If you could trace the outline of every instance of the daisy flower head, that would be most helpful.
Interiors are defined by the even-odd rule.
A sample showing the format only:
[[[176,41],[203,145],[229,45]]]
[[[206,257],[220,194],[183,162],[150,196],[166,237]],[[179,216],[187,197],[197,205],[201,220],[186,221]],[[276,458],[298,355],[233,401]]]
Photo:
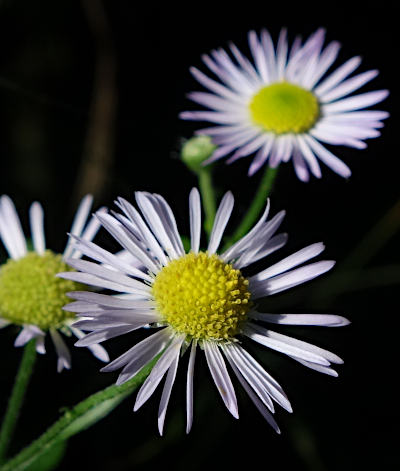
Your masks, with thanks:
[[[387,112],[364,109],[382,101],[388,94],[387,89],[349,96],[377,75],[379,71],[373,70],[350,76],[362,62],[360,57],[353,57],[334,70],[329,71],[339,52],[340,45],[336,40],[323,47],[325,30],[320,28],[302,44],[301,38],[297,36],[290,49],[286,31],[282,28],[276,48],[268,32],[263,29],[260,35],[251,30],[248,35],[248,41],[253,60],[246,58],[234,44],[230,44],[231,57],[224,49],[213,50],[209,55],[203,55],[202,60],[216,78],[211,78],[196,68],[190,68],[194,78],[210,92],[191,92],[188,97],[196,103],[206,107],[208,111],[186,111],[179,114],[182,119],[211,122],[217,125],[197,132],[211,136],[218,148],[205,164],[232,154],[226,162],[230,163],[240,158],[255,154],[247,174],[252,175],[266,163],[273,168],[292,159],[295,171],[300,180],[308,182],[310,171],[317,179],[321,177],[320,161],[346,179],[352,173],[346,165],[326,148],[325,144],[346,146],[361,149],[366,147],[365,139],[380,136],[378,129],[383,126],[381,121],[388,116]]]
[[[49,333],[55,347],[58,358],[57,371],[61,372],[64,368],[69,369],[72,363],[69,350],[59,332],[69,336],[73,334],[79,338],[84,335],[80,329],[72,326],[75,315],[62,309],[68,299],[65,294],[71,290],[83,288],[83,285],[56,277],[56,273],[71,269],[65,262],[66,256],[77,260],[82,254],[73,247],[70,238],[63,254],[57,254],[46,248],[44,229],[44,213],[41,205],[37,201],[31,205],[29,213],[33,250],[29,250],[15,206],[8,196],[2,195],[0,199],[0,238],[10,257],[0,268],[0,328],[13,324],[22,327],[14,345],[18,347],[26,344],[32,339],[36,339],[36,349],[38,353],[45,354],[45,336]],[[87,223],[88,216],[92,205],[92,197],[88,194],[79,205],[70,233],[81,236],[83,240],[92,240],[101,226],[95,217]],[[89,348],[95,356],[105,362],[110,361],[107,352],[100,345],[94,345]]]
[[[276,332],[263,324],[274,324],[338,326],[346,325],[349,321],[337,315],[259,313],[257,303],[260,298],[280,292],[310,280],[330,270],[334,262],[322,261],[300,266],[321,253],[324,248],[322,243],[313,244],[252,276],[244,275],[248,266],[281,248],[286,242],[287,234],[275,234],[284,216],[283,210],[268,221],[269,204],[258,222],[249,233],[222,253],[217,253],[234,204],[231,192],[225,194],[217,212],[209,243],[205,251],[200,248],[201,224],[201,204],[198,190],[192,189],[189,199],[191,250],[185,253],[172,210],[160,195],[140,192],[136,193],[136,201],[141,213],[126,200],[119,198],[117,204],[122,213],[98,214],[99,221],[125,249],[141,263],[142,268],[123,262],[97,245],[81,238],[75,238],[75,248],[101,264],[80,260],[67,260],[77,271],[58,274],[63,278],[119,292],[117,296],[90,292],[75,292],[68,295],[76,300],[65,307],[83,317],[75,326],[90,332],[77,342],[77,346],[89,346],[149,325],[158,329],[101,370],[108,372],[122,368],[116,384],[122,384],[135,376],[142,367],[159,355],[156,363],[137,395],[134,411],[139,409],[151,396],[161,381],[166,375],[158,412],[158,429],[162,435],[167,407],[181,356],[188,349],[186,406],[187,410],[187,432],[191,430],[193,415],[193,377],[197,347],[204,352],[211,375],[224,403],[234,417],[238,419],[238,407],[234,389],[227,367],[227,363],[261,413],[278,433],[279,429],[272,416],[275,402],[290,412],[290,403],[278,382],[242,347],[241,338],[247,337],[267,347],[287,355],[305,366],[329,375],[337,375],[330,365],[343,363],[338,356],[321,348]]]

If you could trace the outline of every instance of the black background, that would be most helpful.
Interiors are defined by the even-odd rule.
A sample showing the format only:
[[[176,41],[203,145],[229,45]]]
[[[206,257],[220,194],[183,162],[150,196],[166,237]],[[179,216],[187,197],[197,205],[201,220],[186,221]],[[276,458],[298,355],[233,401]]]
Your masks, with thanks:
[[[184,94],[201,88],[187,72],[192,64],[205,70],[199,55],[232,40],[247,54],[247,30],[267,27],[276,41],[281,26],[287,26],[291,41],[297,33],[306,37],[321,25],[327,29],[327,41],[340,40],[342,46],[337,65],[355,55],[364,56],[360,71],[378,68],[381,74],[362,90],[390,88],[391,96],[376,108],[392,113],[379,139],[369,141],[365,151],[336,147],[335,152],[351,167],[353,175],[347,182],[324,167],[322,179],[305,184],[297,180],[290,163],[282,167],[272,200],[273,213],[285,207],[288,213],[284,225],[290,240],[278,257],[284,256],[312,242],[323,241],[327,244],[325,258],[338,260],[337,270],[347,262],[354,249],[399,199],[398,153],[398,13],[394,2],[333,2],[305,3],[267,2],[185,3],[182,7],[149,3],[139,6],[129,1],[104,2],[118,74],[114,91],[118,99],[115,119],[111,119],[114,142],[109,153],[112,160],[101,189],[96,195],[96,205],[110,205],[118,194],[132,200],[134,189],[163,193],[174,209],[182,233],[188,232],[187,195],[196,180],[177,158],[182,137],[189,137],[198,125],[178,120],[178,112],[192,107]],[[278,409],[276,416],[283,433],[277,437],[237,385],[240,420],[234,420],[224,408],[201,356],[196,366],[194,427],[189,436],[185,436],[184,385],[187,358],[183,358],[168,410],[164,438],[157,434],[157,414],[159,391],[138,413],[133,413],[134,396],[127,399],[118,409],[91,429],[69,440],[67,455],[58,469],[132,470],[153,466],[173,466],[177,469],[231,466],[271,466],[288,469],[324,471],[361,469],[370,466],[393,469],[399,464],[397,442],[399,413],[396,386],[399,320],[397,292],[400,278],[397,228],[400,212],[392,211],[378,238],[383,244],[379,251],[371,245],[371,260],[343,288],[339,295],[324,297],[325,284],[299,288],[271,299],[271,308],[289,309],[293,312],[328,312],[342,314],[353,320],[351,326],[341,329],[308,328],[287,330],[300,338],[310,340],[343,356],[346,364],[339,366],[339,378],[327,377],[306,369],[286,358],[253,345],[247,347],[283,385],[295,409],[292,415]],[[62,252],[78,196],[76,183],[87,137],[95,77],[96,47],[85,10],[79,1],[0,1],[0,191],[13,197],[28,234],[27,210],[32,200],[39,199],[45,208],[48,246]],[[56,359],[49,342],[49,354],[39,358],[12,451],[16,452],[55,420],[61,407],[69,406],[116,380],[116,375],[98,373],[99,363],[84,349],[73,349],[73,370],[58,375],[55,370]],[[236,196],[236,223],[249,203],[260,176],[246,177],[250,159],[243,159],[231,166],[219,165],[214,176],[221,191],[231,189]],[[3,411],[21,353],[12,346],[17,331],[12,327],[0,332],[0,406]],[[107,343],[112,359],[144,335],[141,331]],[[99,238],[106,247],[114,248],[110,238],[103,233]],[[1,247],[2,261],[7,256]]]

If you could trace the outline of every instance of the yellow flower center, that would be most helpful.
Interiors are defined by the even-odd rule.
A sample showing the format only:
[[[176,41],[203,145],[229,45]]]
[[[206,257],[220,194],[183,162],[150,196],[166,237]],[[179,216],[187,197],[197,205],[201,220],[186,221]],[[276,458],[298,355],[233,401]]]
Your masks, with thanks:
[[[248,283],[239,270],[221,260],[218,256],[202,252],[195,254],[191,252],[180,258],[172,261],[158,273],[152,287],[158,310],[163,317],[164,321],[173,327],[175,331],[186,334],[188,337],[205,340],[214,339],[219,340],[232,338],[238,333],[247,316],[250,306],[250,293],[248,289]]]
[[[76,317],[61,308],[71,300],[66,296],[66,292],[82,289],[82,285],[75,282],[55,277],[58,272],[72,271],[70,267],[62,260],[62,256],[47,250],[42,256],[34,252],[30,252],[22,258],[17,260],[9,259],[0,269],[0,317],[8,320],[17,325],[30,324],[35,325],[43,330],[47,330],[51,327],[59,327],[68,319]]]
[[[302,133],[308,131],[315,123],[319,116],[320,110],[318,101],[314,94],[307,90],[299,86],[285,82],[278,82],[261,88],[253,97],[249,107],[252,119],[257,124],[263,126],[266,130],[276,134],[293,133]]]

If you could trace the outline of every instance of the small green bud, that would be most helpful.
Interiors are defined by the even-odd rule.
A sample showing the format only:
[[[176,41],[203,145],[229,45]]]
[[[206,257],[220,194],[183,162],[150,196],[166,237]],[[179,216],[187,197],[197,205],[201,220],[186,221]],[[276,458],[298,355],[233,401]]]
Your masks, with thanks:
[[[182,161],[186,164],[189,169],[196,173],[203,168],[202,165],[203,162],[210,157],[217,147],[212,141],[210,137],[205,135],[199,135],[201,136],[196,136],[186,141],[182,147],[181,154]]]

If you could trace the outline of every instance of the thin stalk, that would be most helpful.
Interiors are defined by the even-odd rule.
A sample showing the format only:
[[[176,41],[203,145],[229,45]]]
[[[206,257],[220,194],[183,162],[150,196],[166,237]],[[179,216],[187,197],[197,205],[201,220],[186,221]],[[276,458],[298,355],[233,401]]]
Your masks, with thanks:
[[[224,250],[245,235],[254,224],[266,204],[267,197],[270,195],[276,177],[278,172],[278,167],[274,168],[267,166],[265,172],[260,182],[259,186],[251,204],[240,224],[232,236],[228,240],[225,246]]]
[[[204,228],[208,236],[210,235],[213,225],[215,217],[216,211],[216,201],[215,194],[212,182],[212,170],[211,166],[210,166],[200,168],[197,173],[199,182],[199,186],[203,204],[205,215]]]
[[[22,359],[17,373],[12,391],[9,400],[4,418],[0,430],[0,463],[4,462],[6,454],[16,426],[27,388],[32,374],[36,356],[36,340],[31,340],[25,347]]]

